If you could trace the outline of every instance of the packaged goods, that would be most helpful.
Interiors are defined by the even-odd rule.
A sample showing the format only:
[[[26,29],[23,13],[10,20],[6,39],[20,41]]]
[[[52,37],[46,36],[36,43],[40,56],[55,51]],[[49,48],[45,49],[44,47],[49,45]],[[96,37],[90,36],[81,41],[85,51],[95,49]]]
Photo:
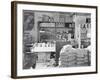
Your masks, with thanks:
[[[67,67],[80,66],[85,66],[90,65],[90,52],[89,54],[88,50],[84,49],[73,49],[69,44],[68,46],[64,46],[61,51],[59,61],[60,62],[59,65],[61,67]]]

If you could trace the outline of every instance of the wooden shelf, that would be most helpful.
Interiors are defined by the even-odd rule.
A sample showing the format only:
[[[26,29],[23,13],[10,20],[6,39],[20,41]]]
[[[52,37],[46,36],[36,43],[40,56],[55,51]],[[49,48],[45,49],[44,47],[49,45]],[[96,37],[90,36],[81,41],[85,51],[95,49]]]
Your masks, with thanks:
[[[66,35],[67,36],[67,34],[71,34],[71,38],[74,34],[75,31],[74,30],[75,30],[75,26],[74,25],[72,25],[72,27],[71,26],[65,26],[65,24],[67,24],[67,23],[64,22],[38,22],[38,26],[39,26],[39,41],[40,41],[40,37],[41,35],[43,33],[44,35],[47,35],[48,34],[48,37],[51,37],[52,34],[54,34],[55,37],[54,37],[54,40],[57,40],[57,37],[56,37],[57,35],[62,35],[63,38],[61,39],[61,42],[65,40],[63,40],[65,36]],[[45,27],[41,26],[40,24],[45,23],[47,24],[47,23],[52,23],[56,25],[54,27],[51,27],[47,25],[47,28],[45,24]],[[60,25],[56,23],[63,23],[64,25],[63,27],[61,27],[59,26],[58,28],[57,25]],[[73,22],[71,23],[70,21],[68,24],[75,24]],[[45,32],[40,32],[40,30]],[[56,32],[60,32],[60,34]],[[46,29],[48,30],[46,31]],[[52,29],[54,29],[52,30]],[[55,30],[53,31],[53,30]],[[64,33],[64,32],[66,32]],[[49,35],[51,35],[49,36]],[[58,39],[58,40],[60,40]],[[43,30],[42,29],[43,29]],[[49,34],[48,33],[49,33]],[[49,38],[50,39],[50,38]],[[47,40],[47,39],[46,39]],[[66,40],[67,40],[67,39]]]

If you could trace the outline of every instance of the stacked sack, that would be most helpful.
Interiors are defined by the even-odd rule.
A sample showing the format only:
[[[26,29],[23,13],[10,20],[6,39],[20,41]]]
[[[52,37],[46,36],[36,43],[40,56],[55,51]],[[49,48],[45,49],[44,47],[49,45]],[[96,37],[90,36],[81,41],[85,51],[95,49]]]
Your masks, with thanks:
[[[76,66],[89,66],[90,64],[90,54],[89,56],[90,52],[89,54],[88,50],[83,49],[79,49],[77,50],[76,61],[77,62]]]
[[[67,67],[80,66],[89,66],[90,64],[90,54],[88,50],[84,49],[75,49],[71,47],[73,46],[69,45],[66,45],[61,49],[60,54],[59,63],[59,67]]]
[[[76,63],[76,50],[74,48],[73,49],[71,45],[67,45],[63,46],[63,47],[60,52],[59,65],[61,67],[67,67],[74,66]]]

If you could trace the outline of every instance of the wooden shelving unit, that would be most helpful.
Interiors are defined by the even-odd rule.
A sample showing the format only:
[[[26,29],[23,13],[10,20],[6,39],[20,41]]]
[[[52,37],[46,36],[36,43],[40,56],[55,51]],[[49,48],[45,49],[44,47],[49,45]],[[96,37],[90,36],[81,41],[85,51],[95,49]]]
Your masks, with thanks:
[[[47,36],[48,39],[44,39],[49,41],[50,40],[56,40],[54,41],[58,40],[65,41],[63,40],[67,41],[68,39],[68,34],[72,35],[71,36],[71,38],[74,38],[75,30],[75,23],[74,22],[70,23],[72,22],[69,23],[59,22],[38,22],[38,26],[39,32],[38,30],[39,34],[39,40],[40,42],[42,37],[43,38],[43,35],[41,38],[41,34],[42,36],[44,33],[45,38],[48,34],[48,38]],[[51,23],[51,27],[50,25]]]

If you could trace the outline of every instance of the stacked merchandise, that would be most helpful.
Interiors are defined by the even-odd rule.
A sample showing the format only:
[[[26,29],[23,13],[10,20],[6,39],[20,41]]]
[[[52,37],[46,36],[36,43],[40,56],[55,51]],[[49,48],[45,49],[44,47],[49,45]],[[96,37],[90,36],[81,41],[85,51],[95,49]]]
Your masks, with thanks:
[[[90,52],[89,54],[88,50],[82,49],[75,49],[70,46],[65,46],[67,47],[63,47],[60,53],[59,63],[59,67],[67,67],[80,66],[89,66],[90,64]]]
[[[61,49],[59,61],[59,66],[62,67],[67,67],[74,66],[76,63],[76,50],[74,48],[73,49],[71,45],[67,45],[65,46]]]
[[[66,67],[75,66],[76,62],[76,60],[74,59],[76,59],[75,55],[77,54],[74,53],[70,53],[66,55],[67,54],[64,54],[60,55],[61,59],[60,57],[60,67]]]
[[[90,54],[88,50],[80,49],[77,50],[76,59],[77,65],[75,66],[89,66],[90,64]]]

